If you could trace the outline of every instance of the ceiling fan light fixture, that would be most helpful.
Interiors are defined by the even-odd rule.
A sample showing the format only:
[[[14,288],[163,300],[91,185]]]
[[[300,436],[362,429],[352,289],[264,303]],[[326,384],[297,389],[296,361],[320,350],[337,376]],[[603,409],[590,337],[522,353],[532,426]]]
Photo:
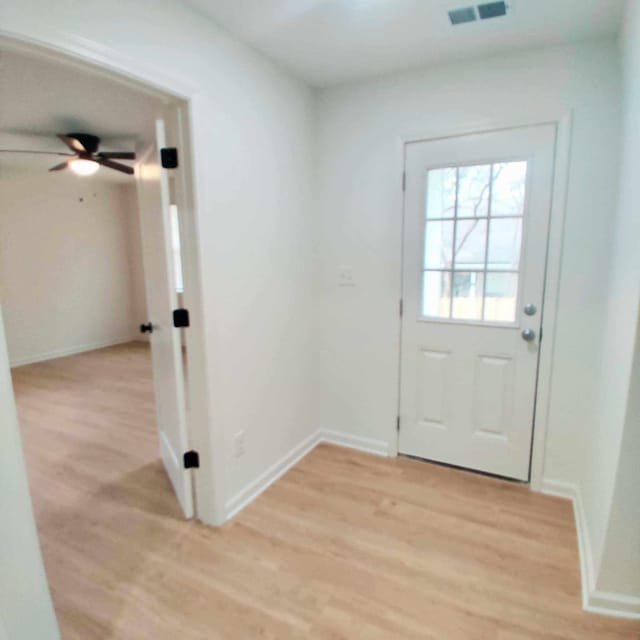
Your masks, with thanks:
[[[97,172],[100,166],[98,163],[93,160],[86,159],[80,158],[69,160],[68,165],[71,170],[78,175],[85,176],[92,175]]]

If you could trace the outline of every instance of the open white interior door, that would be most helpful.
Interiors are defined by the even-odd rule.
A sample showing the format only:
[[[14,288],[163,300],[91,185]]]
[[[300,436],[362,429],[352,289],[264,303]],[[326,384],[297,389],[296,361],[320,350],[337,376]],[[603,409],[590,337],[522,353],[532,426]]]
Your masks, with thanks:
[[[165,126],[163,120],[156,120],[156,142],[142,156],[137,168],[138,196],[139,200],[148,320],[152,329],[150,337],[157,422],[161,457],[185,516],[191,518],[194,514],[191,471],[184,468],[183,455],[188,449],[188,443],[186,423],[184,378],[180,329],[173,327],[173,311],[178,308],[177,297],[173,268],[170,229],[170,191],[167,170],[162,168],[160,161],[160,149],[165,146]]]

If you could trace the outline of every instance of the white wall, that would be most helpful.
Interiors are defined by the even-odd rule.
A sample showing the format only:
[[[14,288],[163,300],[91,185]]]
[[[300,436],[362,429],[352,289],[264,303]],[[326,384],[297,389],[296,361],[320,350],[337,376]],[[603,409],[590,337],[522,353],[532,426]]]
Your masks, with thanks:
[[[640,470],[638,465],[640,451],[640,333],[636,332],[635,346],[626,413],[621,439],[615,438],[614,443],[619,443],[617,463],[613,478],[607,476],[601,465],[595,464],[593,468],[593,476],[609,486],[616,483],[606,503],[589,504],[595,513],[587,512],[591,526],[600,526],[604,522],[607,528],[600,547],[593,550],[599,553],[599,561],[596,589],[601,592],[615,594],[613,601],[632,597],[630,610],[640,616]],[[606,423],[610,431],[617,431],[612,423]],[[612,448],[612,442],[604,445],[606,450]],[[605,454],[607,458],[614,455],[607,450]]]
[[[321,390],[319,425],[394,444],[398,398],[398,383],[401,205],[399,136],[429,136],[473,126],[488,128],[516,119],[537,121],[539,114],[573,114],[572,146],[549,428],[544,474],[555,481],[576,482],[582,471],[580,450],[595,415],[607,279],[618,154],[620,83],[618,53],[614,43],[604,42],[568,48],[520,53],[413,72],[326,90],[320,93],[319,170],[321,205],[318,228],[319,300],[316,330],[321,350],[317,387]],[[338,287],[339,265],[352,265],[356,287]]]
[[[582,481],[582,494],[589,535],[593,552],[593,567],[597,590],[635,597],[635,612],[640,614],[640,468],[640,346],[638,335],[638,325],[640,297],[640,254],[637,246],[640,235],[640,185],[637,174],[640,163],[640,3],[631,0],[627,7],[622,45],[624,78],[622,148],[618,213],[614,221],[616,228],[607,302],[607,314],[604,338],[600,415],[589,443],[586,462],[588,471]]]
[[[13,366],[125,341],[137,336],[134,309],[134,281],[139,279],[139,266],[131,262],[131,255],[140,254],[139,237],[129,237],[137,222],[137,208],[128,207],[123,194],[124,185],[106,182],[97,178],[83,179],[71,174],[29,171],[2,174],[0,181],[0,299],[4,304],[10,359]]]
[[[202,306],[194,311],[194,331],[202,331],[205,337],[206,390],[201,411],[209,415],[210,432],[196,434],[193,444],[200,450],[202,467],[199,477],[209,472],[215,481],[198,485],[204,521],[219,522],[224,515],[219,503],[229,501],[315,429],[311,405],[310,371],[312,294],[311,237],[314,109],[312,91],[181,3],[169,0],[138,0],[122,4],[91,0],[82,3],[66,0],[52,4],[46,0],[12,1],[0,4],[0,24],[4,33],[21,39],[36,40],[65,51],[78,51],[94,61],[107,60],[111,66],[154,83],[176,85],[176,91],[197,93],[191,113],[195,157]],[[238,459],[232,457],[231,438],[239,430],[245,430],[246,455]]]
[[[48,589],[32,510],[9,369],[1,309],[0,310],[0,503],[2,507],[2,525],[0,529],[0,637],[4,640],[56,640],[60,637]]]
[[[136,336],[136,340],[149,341],[149,334],[139,334],[139,325],[148,321],[147,312],[144,270],[142,252],[142,243],[140,221],[140,212],[138,204],[137,188],[135,184],[120,186],[120,205],[125,215],[127,226],[127,248],[130,271],[130,289],[132,321],[133,330]]]

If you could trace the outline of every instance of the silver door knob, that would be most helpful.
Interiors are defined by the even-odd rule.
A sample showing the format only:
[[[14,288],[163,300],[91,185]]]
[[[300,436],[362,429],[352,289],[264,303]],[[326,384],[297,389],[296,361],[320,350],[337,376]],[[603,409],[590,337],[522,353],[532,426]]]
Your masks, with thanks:
[[[530,329],[526,329],[521,332],[522,337],[525,341],[530,342],[534,340],[536,336],[536,334],[534,330]]]
[[[534,316],[537,312],[537,308],[535,304],[531,303],[528,304],[524,306],[524,313],[529,316]]]

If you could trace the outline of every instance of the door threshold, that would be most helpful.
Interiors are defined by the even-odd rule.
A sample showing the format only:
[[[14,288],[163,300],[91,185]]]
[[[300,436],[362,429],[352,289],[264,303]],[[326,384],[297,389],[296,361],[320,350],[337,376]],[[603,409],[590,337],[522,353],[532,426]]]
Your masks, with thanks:
[[[521,485],[529,485],[529,481],[521,480],[479,470],[472,469],[448,463],[403,453],[398,453],[399,456],[425,463],[453,469],[468,473],[487,477],[510,482]]]

